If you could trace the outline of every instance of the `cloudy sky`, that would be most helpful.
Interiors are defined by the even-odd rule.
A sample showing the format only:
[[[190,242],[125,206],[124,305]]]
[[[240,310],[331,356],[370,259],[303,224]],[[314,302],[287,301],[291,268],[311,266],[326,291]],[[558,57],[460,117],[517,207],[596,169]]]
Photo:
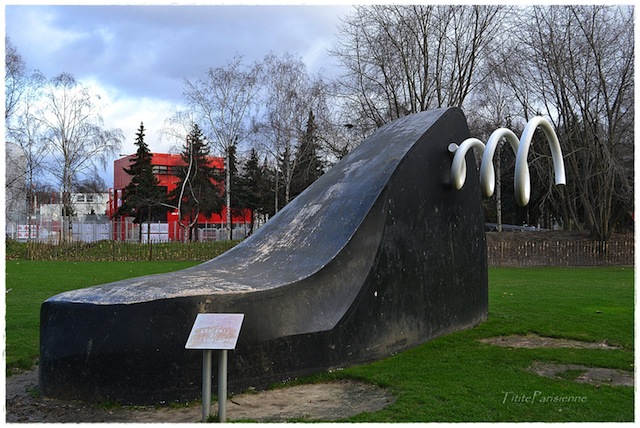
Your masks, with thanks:
[[[335,4],[330,6],[308,5],[281,2],[273,5],[221,4],[162,5],[157,2],[149,6],[132,4],[106,5],[38,5],[9,0],[5,10],[5,30],[30,70],[39,70],[49,78],[66,71],[86,85],[95,87],[102,99],[105,127],[122,129],[125,139],[121,153],[134,153],[135,132],[141,121],[145,124],[147,142],[154,152],[169,151],[169,144],[161,141],[159,133],[166,118],[180,108],[184,79],[201,78],[209,67],[223,66],[237,54],[249,61],[259,60],[269,53],[290,53],[302,58],[311,73],[335,74],[335,62],[327,52],[336,41],[338,20],[351,12],[351,7]],[[108,186],[112,185],[113,170],[111,166],[104,176]]]

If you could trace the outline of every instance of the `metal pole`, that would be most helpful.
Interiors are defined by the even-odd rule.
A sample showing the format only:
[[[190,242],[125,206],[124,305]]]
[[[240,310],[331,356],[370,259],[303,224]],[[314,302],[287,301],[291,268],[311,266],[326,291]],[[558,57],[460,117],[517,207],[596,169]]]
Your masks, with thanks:
[[[206,423],[208,419],[211,412],[211,387],[212,355],[212,350],[203,350],[202,390],[202,402],[203,406],[202,421]]]
[[[226,411],[227,389],[227,349],[223,349],[219,351],[218,374],[218,394],[219,422],[226,422]]]

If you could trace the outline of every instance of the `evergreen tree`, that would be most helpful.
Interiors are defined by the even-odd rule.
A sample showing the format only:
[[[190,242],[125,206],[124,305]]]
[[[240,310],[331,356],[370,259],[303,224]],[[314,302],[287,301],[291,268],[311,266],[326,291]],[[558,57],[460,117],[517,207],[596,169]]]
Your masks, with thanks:
[[[238,175],[237,158],[237,138],[234,142],[227,147],[227,164],[228,172],[225,177],[230,180],[230,185],[225,187],[225,197],[228,202],[230,202],[230,206],[226,209],[231,211],[231,222],[229,225],[229,239],[233,240],[233,216],[237,216],[242,215],[243,210],[242,207],[241,195],[237,195],[235,194],[238,189],[242,187],[241,179]],[[226,194],[227,190],[229,193],[228,198]]]
[[[266,156],[260,169],[262,177],[258,185],[258,192],[260,200],[260,206],[259,213],[267,216],[273,216],[277,211],[276,183],[278,171],[274,168],[270,167]]]
[[[291,199],[298,195],[319,178],[323,173],[323,165],[318,153],[319,147],[317,133],[317,128],[313,112],[310,109],[306,130],[299,143],[296,150],[291,189]]]
[[[138,148],[135,156],[130,159],[131,165],[123,170],[132,177],[130,183],[124,188],[122,204],[117,211],[118,216],[134,216],[134,223],[141,224],[145,221],[149,225],[152,220],[166,220],[166,189],[160,186],[159,182],[152,169],[152,155],[144,139],[144,126],[141,121],[136,137],[135,144]],[[142,227],[139,227],[139,241],[142,241]]]
[[[237,185],[234,191],[237,201],[237,207],[242,210],[247,209],[251,211],[251,221],[249,234],[253,234],[253,228],[256,214],[262,211],[262,205],[263,199],[261,193],[264,186],[262,183],[263,179],[263,173],[260,167],[258,155],[255,149],[252,149],[249,157],[244,163],[242,173],[238,175]]]
[[[172,205],[178,209],[179,223],[185,232],[185,238],[191,240],[197,240],[198,236],[193,236],[193,230],[197,225],[199,215],[201,214],[207,217],[214,213],[220,213],[223,206],[223,199],[221,191],[216,182],[218,175],[215,167],[211,165],[209,159],[210,146],[196,123],[187,138],[187,142],[181,155],[184,165],[175,168],[176,174],[179,180],[176,187],[169,195]]]
[[[275,178],[276,180],[275,186],[276,192],[276,212],[289,203],[291,199],[290,194],[290,186],[286,185],[291,182],[293,167],[293,155],[289,147],[287,145],[283,152],[278,157],[278,167]]]

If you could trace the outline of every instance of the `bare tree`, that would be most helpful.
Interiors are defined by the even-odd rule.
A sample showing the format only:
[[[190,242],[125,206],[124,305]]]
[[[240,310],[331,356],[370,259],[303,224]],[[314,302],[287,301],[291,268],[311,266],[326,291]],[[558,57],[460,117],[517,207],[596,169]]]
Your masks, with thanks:
[[[370,135],[371,131],[370,127],[363,125],[364,121],[354,116],[354,112],[342,106],[341,97],[334,94],[331,88],[333,84],[329,83],[326,88],[326,93],[327,99],[325,111],[317,116],[318,132],[318,142],[320,146],[323,160],[327,166],[332,165],[341,159]]]
[[[486,142],[494,131],[499,128],[504,127],[511,129],[511,118],[516,115],[517,104],[509,88],[498,79],[493,78],[484,80],[471,97],[475,108],[468,118],[471,134]],[[502,160],[503,156],[502,147],[507,141],[503,139],[497,147],[493,159],[493,164],[496,172],[495,179],[495,191],[492,197],[495,203],[495,218],[498,231],[502,231],[502,209],[503,205],[502,196]],[[501,70],[496,67],[495,71]],[[504,165],[513,167],[515,165]]]
[[[634,35],[633,8],[622,6],[575,6],[532,7],[525,10],[520,25],[521,32],[518,40],[521,56],[511,60],[522,65],[512,87],[517,94],[527,115],[543,113],[554,121],[562,142],[569,180],[565,193],[554,198],[554,203],[564,211],[565,223],[588,228],[594,237],[604,240],[609,238],[621,216],[632,211],[633,198],[634,50]],[[534,153],[532,162],[542,176],[550,176],[550,163],[537,161]],[[549,155],[542,150],[536,157],[544,159]]]
[[[17,145],[8,141],[5,145],[5,169],[4,173],[5,177],[4,201],[6,229],[7,235],[11,232],[17,231],[19,225],[24,224],[25,217],[28,213],[27,204],[28,200],[25,196],[27,192],[25,176],[26,161],[23,150]]]
[[[23,204],[24,212],[20,215],[27,219],[27,223],[31,224],[32,216],[35,212],[37,205],[35,190],[45,178],[45,159],[48,152],[48,148],[43,138],[43,132],[41,123],[37,116],[38,104],[38,92],[43,82],[37,74],[27,77],[23,73],[18,79],[22,80],[18,84],[14,75],[7,84],[15,86],[7,96],[14,99],[6,102],[12,106],[6,109],[6,138],[20,148],[21,161],[12,164],[10,175],[7,167],[7,177],[11,175],[11,180],[7,178],[6,185],[7,195],[12,187],[20,181],[20,186],[23,190],[20,196],[27,203]]]
[[[195,114],[198,123],[202,123],[204,132],[210,135],[210,139],[225,158],[226,225],[230,238],[232,232],[231,181],[229,163],[230,148],[244,140],[248,132],[248,122],[253,109],[260,86],[260,68],[258,64],[246,65],[240,57],[236,57],[224,67],[210,68],[204,77],[193,81],[186,80],[183,95],[189,107]]]
[[[87,177],[81,180],[77,180],[74,184],[74,191],[80,193],[96,194],[99,193],[108,193],[108,187],[106,183],[102,177],[98,176],[93,176],[91,177]]]
[[[377,127],[389,121],[408,114],[442,106],[462,106],[467,96],[489,73],[482,63],[493,43],[500,36],[502,15],[505,9],[500,6],[418,5],[381,5],[377,6],[356,6],[354,14],[346,18],[340,26],[341,39],[333,52],[348,71],[342,78],[343,90],[349,97],[351,103],[371,125]]]
[[[173,153],[179,153],[183,150],[186,136],[190,133],[197,121],[195,112],[191,110],[179,110],[174,112],[171,116],[165,120],[164,127],[160,133],[161,138],[166,142],[171,143],[170,150]]]
[[[22,57],[12,43],[9,37],[5,35],[5,122],[8,123],[18,107],[19,102],[27,86],[27,74],[26,65]]]
[[[37,183],[44,179],[45,160],[48,152],[48,149],[42,137],[40,122],[32,116],[32,112],[34,108],[28,96],[21,100],[21,105],[13,121],[14,126],[8,130],[7,135],[13,143],[20,147],[22,154],[23,162],[17,163],[12,166],[12,177],[23,182],[25,186],[24,192],[22,195],[27,201],[25,214],[31,222],[31,214],[34,214],[36,207],[33,193]],[[7,188],[14,184],[7,181]]]
[[[93,94],[69,74],[63,73],[50,80],[46,80],[41,91],[41,109],[35,113],[34,119],[39,120],[43,138],[49,150],[48,170],[59,182],[62,195],[64,215],[71,217],[73,210],[70,194],[72,190],[74,178],[94,174],[99,166],[105,169],[107,160],[113,155],[117,154],[124,138],[120,129],[103,129],[103,121]],[[72,225],[69,219],[67,231],[63,230],[63,240],[70,240]]]
[[[276,212],[291,200],[291,186],[296,159],[294,155],[298,144],[305,131],[310,110],[322,112],[325,99],[324,84],[321,78],[310,76],[305,65],[300,58],[296,58],[288,53],[279,56],[271,54],[264,57],[264,89],[262,93],[262,108],[254,122],[254,129],[261,137],[263,151],[269,153],[280,172],[276,175],[275,208]],[[282,185],[284,201],[279,200],[279,189]]]

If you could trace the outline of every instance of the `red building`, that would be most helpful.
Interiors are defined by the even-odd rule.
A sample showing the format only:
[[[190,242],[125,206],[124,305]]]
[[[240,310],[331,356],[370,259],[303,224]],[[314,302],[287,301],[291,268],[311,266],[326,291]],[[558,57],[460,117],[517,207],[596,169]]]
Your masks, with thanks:
[[[130,217],[118,217],[114,215],[122,203],[124,188],[131,182],[131,176],[125,172],[123,168],[130,168],[131,160],[136,154],[132,154],[114,161],[114,185],[110,192],[110,198],[107,213],[113,222],[113,239],[118,240],[127,240],[137,236],[132,231],[139,226],[133,224]],[[153,172],[158,179],[160,186],[165,187],[167,194],[177,187],[179,179],[174,173],[174,167],[183,166],[184,162],[179,154],[152,153]],[[167,211],[166,223],[162,222],[151,225],[150,235],[153,235],[152,240],[163,240],[178,241],[183,239],[183,229],[178,223],[178,210]],[[220,239],[221,233],[225,228],[226,214],[226,206],[220,214],[215,213],[208,217],[199,214],[197,223],[200,230],[200,238],[206,240]],[[246,209],[243,216],[232,216],[233,229],[244,226],[248,227],[251,220],[251,213]],[[224,158],[209,156],[210,165],[221,170],[224,168]],[[240,237],[234,230],[233,238]],[[148,226],[142,225],[143,229]]]

